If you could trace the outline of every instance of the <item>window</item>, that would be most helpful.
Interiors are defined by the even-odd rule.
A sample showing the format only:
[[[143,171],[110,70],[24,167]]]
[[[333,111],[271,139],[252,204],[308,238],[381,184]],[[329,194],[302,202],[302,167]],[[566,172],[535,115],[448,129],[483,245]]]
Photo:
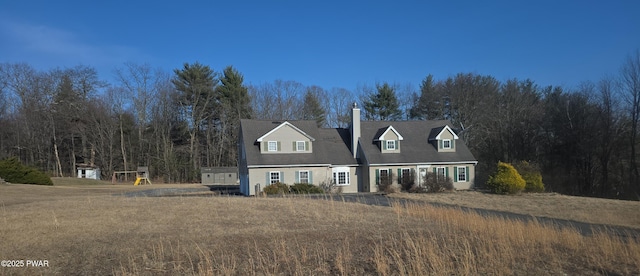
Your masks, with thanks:
[[[347,167],[340,167],[338,168],[334,168],[333,171],[333,180],[335,184],[339,186],[350,185],[350,169]]]
[[[309,171],[299,171],[299,183],[309,183]]]
[[[277,141],[268,141],[268,150],[269,152],[273,152],[277,151]]]
[[[391,169],[382,169],[378,170],[375,171],[377,171],[376,176],[376,183],[377,185],[384,184],[389,185],[393,182]]]
[[[449,139],[445,139],[442,141],[443,145],[443,149],[451,149],[451,140]]]
[[[399,179],[400,183],[411,183],[409,182],[413,181],[413,175],[411,169],[406,168],[402,168],[404,169],[401,169],[401,174],[399,177]]]
[[[280,172],[276,171],[273,171],[269,173],[270,177],[270,184],[275,184],[273,183],[281,182],[281,176]]]
[[[387,140],[386,143],[386,149],[389,150],[395,150],[396,148],[396,141],[394,140]]]
[[[402,169],[402,176],[404,177],[406,175],[410,175],[411,173],[411,169],[405,168],[406,169]]]
[[[383,179],[387,178],[388,176],[389,178],[389,171],[386,169],[381,169],[379,173],[380,174],[380,178]]]
[[[306,151],[306,145],[305,141],[296,141],[296,151]]]
[[[446,178],[446,168],[444,167],[438,167],[436,170],[436,177],[439,179],[444,179],[445,176]]]
[[[466,167],[459,167],[457,168],[458,174],[458,182],[466,182],[467,180],[467,174]]]

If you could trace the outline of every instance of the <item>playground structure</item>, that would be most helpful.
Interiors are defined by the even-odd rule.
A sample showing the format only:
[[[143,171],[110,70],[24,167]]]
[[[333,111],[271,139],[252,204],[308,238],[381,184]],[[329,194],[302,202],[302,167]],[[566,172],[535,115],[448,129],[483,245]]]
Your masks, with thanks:
[[[134,183],[134,186],[147,184],[150,185],[152,184],[150,180],[149,179],[149,171],[148,167],[138,167],[136,171],[114,171],[112,177],[112,184],[116,184],[120,178],[124,177],[124,181],[127,181],[129,173],[130,174],[134,174],[135,172],[136,179]]]

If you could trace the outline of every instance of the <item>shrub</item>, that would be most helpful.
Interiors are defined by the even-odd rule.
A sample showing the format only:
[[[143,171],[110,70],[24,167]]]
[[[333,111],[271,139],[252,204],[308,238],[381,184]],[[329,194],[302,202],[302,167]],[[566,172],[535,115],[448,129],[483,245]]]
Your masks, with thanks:
[[[49,185],[53,185],[53,183],[49,176],[42,172],[34,168],[22,165],[17,158],[10,158],[0,162],[0,177],[6,181],[11,183],[28,184]]]
[[[534,164],[532,164],[526,161],[521,161],[516,163],[514,167],[515,167],[525,181],[525,189],[524,187],[525,192],[544,192],[544,185],[542,180],[542,176],[538,167]]]
[[[412,189],[415,189],[416,185],[415,180],[415,171],[411,170],[410,169],[410,173],[405,173],[400,177],[398,177],[398,183],[400,183],[400,185],[403,191],[407,191],[411,192]]]
[[[325,193],[323,189],[317,186],[311,184],[303,183],[297,183],[293,185],[290,188],[291,193],[298,194],[320,194]]]
[[[281,194],[287,194],[290,192],[289,187],[288,185],[280,182],[276,182],[267,186],[263,189],[263,192],[268,195]]]
[[[380,175],[378,181],[378,190],[385,193],[393,193],[395,192],[395,188],[393,186],[393,174],[390,170],[386,176],[384,176]]]
[[[450,191],[454,190],[453,182],[451,178],[447,176],[443,177],[442,175],[438,176],[434,173],[427,173],[427,175],[431,174],[431,177],[426,177],[423,184],[426,189],[426,192],[433,192],[431,193]]]
[[[443,177],[442,175],[438,176],[437,174],[432,172],[427,172],[420,186],[414,188],[409,192],[424,193],[435,193],[440,192],[451,191],[454,189],[452,179],[449,177]]]
[[[525,181],[514,167],[508,163],[498,162],[496,171],[489,178],[487,182],[487,187],[493,192],[499,194],[514,194],[522,191],[525,187],[526,182]]]
[[[336,185],[335,182],[331,181],[324,181],[319,184],[319,188],[325,193],[338,193],[338,194],[342,193],[342,187]]]

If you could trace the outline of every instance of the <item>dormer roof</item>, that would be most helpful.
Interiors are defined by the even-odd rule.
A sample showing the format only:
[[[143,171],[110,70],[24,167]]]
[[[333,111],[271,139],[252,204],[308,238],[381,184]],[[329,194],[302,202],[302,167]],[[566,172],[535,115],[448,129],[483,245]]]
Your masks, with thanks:
[[[350,166],[357,165],[357,159],[354,159],[349,149],[350,134],[348,129],[338,128],[329,128],[331,129],[318,128],[316,120],[289,120],[288,123],[294,125],[297,129],[316,139],[313,142],[313,154],[262,154],[260,143],[265,142],[272,138],[265,133],[274,133],[274,128],[278,127],[283,123],[281,121],[246,119],[241,119],[240,141],[245,153],[248,167],[263,166],[320,165],[324,166],[331,165],[346,165]],[[262,138],[261,142],[256,140]]]
[[[315,141],[315,138],[312,137],[303,131],[287,121],[285,121],[265,134],[259,137],[256,141],[258,142],[262,142],[264,138],[275,132],[279,129],[285,126],[288,126],[295,130],[301,134],[308,138],[312,141]]]
[[[390,125],[390,126],[381,129],[376,133],[376,137],[374,137],[374,141],[378,141],[385,140],[384,137],[390,131],[394,132],[395,134],[398,138],[398,140],[404,140],[404,138],[400,134],[394,127]],[[378,132],[379,133],[381,134],[378,135]]]
[[[361,121],[362,134],[360,144],[364,158],[361,159],[368,165],[391,164],[441,163],[450,162],[478,162],[464,143],[459,142],[464,138],[454,133],[449,121],[445,120],[430,120],[428,121],[395,121],[391,122],[379,121]],[[391,123],[393,127],[398,133],[401,133],[404,139],[401,143],[402,151],[392,154],[388,154],[380,150],[380,141],[372,141],[380,137],[387,129]],[[437,147],[434,147],[433,142],[427,140],[431,139],[435,140],[439,135],[441,139],[447,136],[452,138],[456,137],[455,150],[447,152],[439,152]],[[451,131],[451,136],[444,131]]]
[[[438,140],[442,139],[441,138],[442,133],[446,132],[444,131],[449,131],[453,136],[455,140],[459,139],[459,138],[455,132],[447,125],[443,125],[445,126],[438,127],[431,130],[429,137],[429,141]]]

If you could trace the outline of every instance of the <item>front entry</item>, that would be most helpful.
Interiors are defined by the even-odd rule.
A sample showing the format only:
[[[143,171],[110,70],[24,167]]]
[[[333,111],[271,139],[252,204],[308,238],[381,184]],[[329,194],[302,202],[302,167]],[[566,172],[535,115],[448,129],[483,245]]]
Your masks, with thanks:
[[[425,178],[426,180],[428,169],[431,167],[429,166],[419,166],[417,167],[418,175],[418,185],[421,186],[423,185]]]

